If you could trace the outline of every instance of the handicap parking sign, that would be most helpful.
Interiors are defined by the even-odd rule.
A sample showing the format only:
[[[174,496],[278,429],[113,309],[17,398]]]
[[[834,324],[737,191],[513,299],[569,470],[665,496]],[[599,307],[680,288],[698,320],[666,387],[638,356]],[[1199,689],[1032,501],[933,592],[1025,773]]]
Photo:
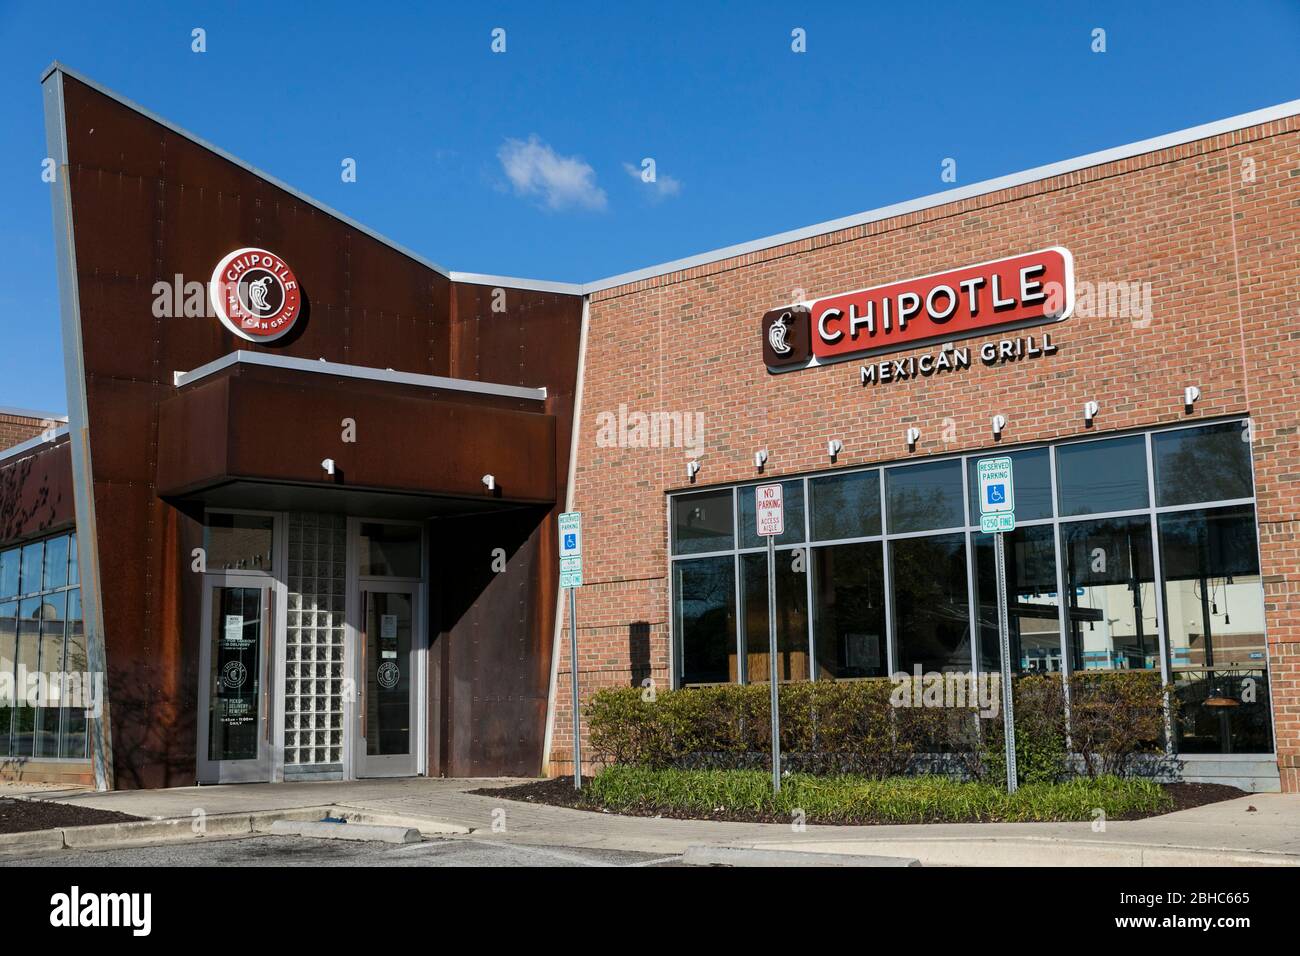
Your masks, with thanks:
[[[1014,484],[1012,460],[1008,455],[994,458],[978,459],[976,467],[980,491],[980,519],[981,530],[987,532],[1003,532],[1015,530],[1015,515]]]

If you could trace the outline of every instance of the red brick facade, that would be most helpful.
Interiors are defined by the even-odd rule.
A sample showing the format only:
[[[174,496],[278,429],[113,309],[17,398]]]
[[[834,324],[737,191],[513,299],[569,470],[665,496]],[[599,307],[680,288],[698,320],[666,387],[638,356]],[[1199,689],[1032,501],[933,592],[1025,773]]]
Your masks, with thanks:
[[[756,478],[752,453],[763,447],[771,453],[764,477],[825,470],[828,438],[843,440],[840,467],[992,447],[989,419],[997,412],[1008,418],[1001,446],[1083,435],[1083,404],[1099,402],[1095,434],[1231,414],[1251,415],[1276,737],[1283,790],[1300,791],[1300,380],[1300,119],[1292,117],[596,292],[591,296],[573,506],[583,512],[587,585],[578,592],[582,694],[651,677],[662,687],[670,685],[665,493],[687,487],[684,449],[597,447],[597,415],[619,409],[704,414],[704,439],[696,488]],[[862,387],[857,361],[783,375],[767,374],[757,333],[763,312],[785,303],[916,276],[1056,245],[1073,252],[1077,283],[1150,283],[1150,317],[1077,314],[1050,330],[1056,354],[916,380]],[[550,772],[572,770],[567,621],[558,659]],[[1190,415],[1183,408],[1183,389],[1194,384],[1203,392]],[[912,453],[903,440],[909,426],[922,434]],[[996,335],[967,340],[973,354]],[[935,351],[932,347],[894,354],[896,359]]]
[[[37,417],[25,414],[0,410],[0,451],[35,437],[46,429],[61,427],[65,423],[61,420]]]

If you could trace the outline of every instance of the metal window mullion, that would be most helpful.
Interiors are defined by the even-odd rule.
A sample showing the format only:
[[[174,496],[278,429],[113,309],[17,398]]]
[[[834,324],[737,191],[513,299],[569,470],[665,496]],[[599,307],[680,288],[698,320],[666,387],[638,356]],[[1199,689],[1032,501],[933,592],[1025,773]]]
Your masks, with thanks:
[[[963,533],[966,563],[968,598],[968,627],[971,638],[971,674],[979,673],[979,645],[982,636],[979,629],[977,603],[978,603],[976,570],[974,562],[974,541],[972,532],[968,530]],[[969,458],[961,458],[962,499],[964,524],[969,530],[972,520],[969,496]]]
[[[734,485],[731,490],[733,514],[733,551],[732,555],[734,574],[733,586],[736,604],[735,623],[736,631],[735,635],[737,656],[736,677],[736,684],[748,684],[747,661],[745,642],[745,606],[743,602],[743,590],[742,586],[743,562],[739,549],[740,538],[739,489]]]
[[[1159,655],[1162,686],[1162,705],[1165,734],[1165,754],[1172,757],[1174,750],[1174,735],[1169,688],[1171,679],[1170,674],[1166,628],[1165,602],[1166,598],[1162,564],[1157,513],[1154,468],[1153,438],[1151,431],[1145,434],[1145,443],[1148,491],[1150,512],[1149,525],[1150,544],[1153,564],[1153,585],[1156,609]],[[1134,581],[1140,595],[1141,581]]]
[[[1049,466],[1051,489],[1053,521],[1053,538],[1057,580],[1059,645],[1061,652],[1061,675],[1065,713],[1066,745],[1067,754],[1072,751],[1070,666],[1069,647],[1070,629],[1069,625],[1065,570],[1061,537],[1062,525],[1059,519],[1059,505],[1057,475],[1056,446],[1049,446]]]
[[[809,491],[809,479],[805,476],[802,480],[803,508],[804,512],[804,542],[803,546],[806,593],[806,604],[805,621],[808,644],[809,672],[809,679],[813,681],[817,680],[817,664],[815,630],[813,622],[813,597],[811,541],[811,501]]]
[[[885,468],[880,468],[879,485],[881,528],[882,565],[884,583],[886,654],[886,674],[891,674],[897,671],[892,586],[892,554],[890,550],[888,524],[886,482]]]

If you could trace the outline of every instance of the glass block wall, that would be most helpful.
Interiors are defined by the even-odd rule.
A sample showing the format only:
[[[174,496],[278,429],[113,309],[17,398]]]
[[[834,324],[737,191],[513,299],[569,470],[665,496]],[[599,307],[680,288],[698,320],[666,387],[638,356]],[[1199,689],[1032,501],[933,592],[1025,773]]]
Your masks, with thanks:
[[[343,755],[343,701],[346,535],[346,518],[332,514],[292,513],[288,519],[288,606],[286,660],[284,765],[286,774],[342,771]]]

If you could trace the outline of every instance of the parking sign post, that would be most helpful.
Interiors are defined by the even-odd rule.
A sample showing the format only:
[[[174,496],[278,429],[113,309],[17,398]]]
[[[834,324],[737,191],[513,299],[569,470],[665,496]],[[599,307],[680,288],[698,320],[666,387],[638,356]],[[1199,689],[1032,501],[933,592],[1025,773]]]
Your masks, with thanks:
[[[583,584],[582,571],[581,513],[577,512],[565,512],[559,518],[560,586],[568,590],[570,626],[572,701],[573,715],[573,757],[575,789],[581,789],[581,727],[579,698],[576,608],[576,589]]]
[[[775,537],[784,533],[783,488],[780,484],[759,485],[755,489],[755,517],[757,533],[767,539],[770,708],[771,724],[772,777],[774,793],[779,793],[781,785],[780,754],[780,729],[778,683],[779,676],[777,638],[775,583]]]
[[[996,593],[998,618],[1005,745],[1006,749],[1006,776],[1008,792],[1015,792],[1018,785],[1012,683],[1012,667],[1010,646],[1004,534],[1015,529],[1013,464],[1010,457],[979,459],[977,466],[979,486],[981,532],[994,534]]]

